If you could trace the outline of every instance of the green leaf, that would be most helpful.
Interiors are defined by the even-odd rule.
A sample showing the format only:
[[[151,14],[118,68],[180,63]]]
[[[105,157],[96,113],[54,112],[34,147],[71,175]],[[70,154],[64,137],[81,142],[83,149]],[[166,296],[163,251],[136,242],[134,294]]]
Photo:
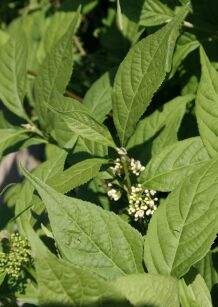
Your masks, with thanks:
[[[101,123],[105,120],[107,114],[111,111],[112,107],[112,100],[111,96],[112,92],[112,86],[113,82],[114,74],[113,72],[107,72],[101,76],[91,87],[86,94],[84,98],[83,103],[88,109],[95,119]]]
[[[212,299],[214,303],[218,301],[218,254],[218,250],[216,249],[214,250],[209,252],[207,255],[194,265],[194,266],[199,272],[204,279],[210,292],[211,292]]]
[[[82,201],[78,199],[67,197],[55,191],[36,177],[24,170],[22,171],[25,175],[38,191],[47,209],[53,233],[62,255],[72,263],[79,268],[87,269],[98,274],[106,279],[114,279],[115,277],[133,273],[143,272],[142,259],[142,238],[139,232],[134,229],[114,214],[106,211],[90,203]]]
[[[45,31],[44,37],[43,38],[43,42],[46,53],[49,53],[53,46],[65,35],[67,31],[70,27],[71,25],[72,29],[71,30],[73,34],[75,33],[79,24],[79,20],[78,17],[75,12],[56,11],[47,21],[48,25]],[[74,17],[77,22],[77,24],[73,25],[72,24],[73,19],[74,21]]]
[[[122,36],[128,40],[128,41],[133,43],[137,41],[139,29],[139,19],[141,12],[144,0],[136,0],[138,1],[132,0],[127,1],[123,0],[117,0],[117,22],[118,28],[122,34]]]
[[[73,133],[84,138],[100,144],[112,147],[116,147],[111,136],[109,131],[106,127],[95,120],[88,112],[87,108],[77,101],[72,99],[67,98],[63,96],[56,92],[53,96],[51,105],[48,104],[49,109],[58,116],[55,119],[55,125],[56,129],[63,130],[63,123],[66,128],[68,133],[71,131],[71,136],[73,131]],[[58,106],[59,101],[59,106],[66,105],[66,111],[61,110]],[[68,109],[67,105],[68,101],[70,104]],[[53,107],[55,104],[55,108]]]
[[[70,167],[59,175],[57,181],[57,177],[55,176],[49,179],[47,183],[51,186],[57,191],[59,192],[66,193],[75,188],[85,183],[97,175],[100,169],[101,165],[107,163],[108,161],[104,159],[88,159],[83,161],[82,161]]]
[[[2,283],[3,283],[6,276],[6,273],[0,273],[0,287]]]
[[[180,302],[182,307],[191,307],[189,306],[198,307],[212,307],[211,297],[208,289],[203,278],[202,277],[196,270],[192,268],[179,282],[179,286]]]
[[[159,191],[172,191],[185,177],[190,175],[194,171],[198,168],[203,165],[205,161],[209,160],[208,154],[202,142],[200,137],[194,137],[183,141],[177,142],[171,145],[166,147],[158,154],[153,157],[140,176],[139,180],[143,185],[145,187],[155,189]]]
[[[172,69],[170,74],[170,78],[172,78],[177,71],[179,67],[182,62],[189,54],[200,46],[200,44],[195,35],[187,32],[184,32],[179,38],[177,42],[173,59]]]
[[[40,120],[42,125],[47,128],[49,123],[48,118],[48,114],[47,104],[51,103],[51,97],[54,91],[58,91],[63,94],[69,81],[72,71],[72,38],[77,28],[79,17],[79,11],[73,19],[73,20],[65,34],[61,38],[55,46],[51,50],[46,57],[39,70],[38,75],[35,81],[34,87],[36,108]]]
[[[148,27],[150,26],[154,26],[169,22],[174,16],[175,15],[173,11],[165,4],[158,0],[145,0],[144,3],[141,14],[140,19],[140,25]]]
[[[197,93],[196,104],[196,113],[197,119],[200,135],[205,146],[210,156],[212,157],[216,155],[218,151],[218,75],[217,71],[213,68],[208,59],[202,47],[200,51],[202,69],[202,73],[200,82]]]
[[[129,306],[129,305],[122,295],[117,292],[112,286],[103,279],[85,269],[75,267],[70,263],[51,254],[32,230],[28,231],[34,255],[37,275],[37,280],[39,287],[38,293],[40,306],[84,306]]]
[[[78,140],[73,150],[73,153],[76,154],[80,152],[87,153],[92,156],[95,157],[106,157],[108,154],[108,147],[95,142],[91,140],[86,139],[81,137],[78,137]]]
[[[161,307],[165,306],[170,307],[179,307],[178,285],[178,281],[174,278],[160,275],[148,274],[134,274],[127,276],[118,278],[117,280],[113,281],[113,285],[130,301],[133,306],[150,306]]]
[[[40,198],[34,194],[34,188],[27,179],[25,181],[21,190],[18,196],[15,208],[15,216],[18,217],[17,221],[19,225],[19,231],[26,232],[27,223],[32,222],[32,218],[31,213],[28,209],[32,208],[33,211],[39,207],[41,208],[40,204],[42,203]],[[38,177],[45,182],[50,178],[54,177],[58,178],[59,175],[63,172],[64,166],[65,161],[68,154],[68,152],[64,150],[60,150],[60,151],[57,155],[43,163],[33,170],[33,173]],[[71,143],[72,147],[76,140],[72,139]]]
[[[17,144],[24,141],[28,139],[29,137],[26,132],[27,132],[26,130],[19,128],[9,128],[7,129],[0,129],[0,159],[2,158],[6,150],[9,150],[9,152],[13,151],[13,147]],[[15,148],[14,151],[16,151]]]
[[[113,93],[113,104],[114,122],[117,129],[121,144],[125,146],[129,138],[133,134],[136,124],[148,106],[154,94],[159,88],[171,66],[171,61],[176,40],[179,34],[179,26],[188,12],[188,8],[184,7],[176,17],[167,25],[160,30],[142,40],[131,49],[124,60],[121,64],[116,75]]]
[[[184,275],[192,265],[204,257],[209,250],[216,236],[218,228],[218,196],[217,192],[218,186],[218,157],[204,164],[203,166],[188,177],[176,188],[160,206],[153,216],[149,225],[144,247],[144,259],[148,272],[159,273],[166,275],[172,275],[178,278]]]
[[[26,93],[27,81],[27,69],[26,65],[28,53],[27,52],[27,44],[26,40],[25,35],[21,29],[18,29],[14,34],[7,42],[4,46],[0,51],[0,64],[1,68],[0,75],[0,97],[2,101],[9,110],[21,118],[26,119],[27,117],[23,107],[23,100]]]
[[[38,298],[39,294],[38,292],[38,288],[34,282],[29,279],[28,278],[25,284],[25,288],[22,292],[22,293],[18,291],[16,294],[17,301],[21,304],[32,304],[37,306],[39,303]]]
[[[182,119],[186,110],[186,106],[188,102],[192,101],[194,97],[193,95],[187,95],[185,96],[179,96],[165,104],[160,108],[139,122],[134,133],[130,139],[127,145],[127,150],[130,150],[132,155],[136,157],[140,160],[145,164],[149,161],[152,156],[160,152],[164,147],[173,143],[177,140],[177,133],[179,129]]]

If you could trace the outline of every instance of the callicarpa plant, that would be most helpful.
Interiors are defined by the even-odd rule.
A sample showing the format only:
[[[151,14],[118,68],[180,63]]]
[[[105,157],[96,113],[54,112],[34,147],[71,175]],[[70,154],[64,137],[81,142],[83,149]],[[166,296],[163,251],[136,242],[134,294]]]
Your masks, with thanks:
[[[0,306],[68,306],[94,306],[205,307],[218,306],[218,250],[216,237],[218,230],[218,20],[217,1],[213,0],[103,0],[50,1],[46,0],[12,1],[6,0],[0,7],[0,158],[6,160],[9,153],[25,150],[36,157],[37,166],[32,170],[20,163],[19,168],[23,180],[2,188],[0,210]]]

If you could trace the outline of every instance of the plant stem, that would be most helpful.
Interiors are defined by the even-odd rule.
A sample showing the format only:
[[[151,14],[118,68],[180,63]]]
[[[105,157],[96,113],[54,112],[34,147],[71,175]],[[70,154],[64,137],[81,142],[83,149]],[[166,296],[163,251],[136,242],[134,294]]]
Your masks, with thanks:
[[[126,157],[124,156],[121,158],[122,162],[124,171],[127,185],[128,191],[130,195],[131,192],[131,183],[130,179],[127,165],[126,161]]]

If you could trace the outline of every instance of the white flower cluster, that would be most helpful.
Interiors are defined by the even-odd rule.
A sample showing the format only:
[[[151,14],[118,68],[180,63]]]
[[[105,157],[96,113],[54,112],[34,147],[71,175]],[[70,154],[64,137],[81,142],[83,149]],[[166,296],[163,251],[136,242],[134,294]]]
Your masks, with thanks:
[[[120,198],[122,194],[121,191],[114,188],[112,188],[112,183],[108,183],[108,188],[109,186],[110,190],[108,190],[107,194],[110,199],[116,201],[118,201]]]
[[[128,211],[129,215],[134,216],[134,220],[137,221],[144,218],[146,216],[148,217],[153,215],[154,212],[157,208],[157,204],[158,198],[154,196],[156,195],[156,191],[147,189],[143,190],[141,184],[137,184],[137,186],[132,186],[131,188],[131,192]]]
[[[130,168],[133,174],[136,174],[134,175],[139,176],[140,172],[144,171],[145,169],[145,167],[140,164],[142,163],[138,160],[136,160],[132,158],[130,160]]]
[[[130,171],[137,176],[139,176],[140,172],[144,171],[145,167],[140,164],[142,163],[138,160],[136,160],[132,158],[125,161],[127,161],[127,166]],[[115,163],[114,167],[110,167],[114,175],[121,175],[123,171],[123,168],[122,163],[120,158],[117,158],[115,162]]]
[[[110,168],[112,171],[114,175],[121,175],[123,168],[121,161],[120,157],[119,159],[118,157],[115,162],[115,166],[114,167],[110,167]]]

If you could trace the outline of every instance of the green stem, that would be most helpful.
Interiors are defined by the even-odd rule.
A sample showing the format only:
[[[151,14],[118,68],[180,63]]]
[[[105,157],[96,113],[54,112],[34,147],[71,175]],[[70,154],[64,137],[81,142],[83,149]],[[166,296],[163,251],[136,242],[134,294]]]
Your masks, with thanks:
[[[121,160],[122,162],[125,175],[125,177],[126,181],[129,194],[131,193],[131,183],[128,170],[126,159],[126,157],[122,157]]]

